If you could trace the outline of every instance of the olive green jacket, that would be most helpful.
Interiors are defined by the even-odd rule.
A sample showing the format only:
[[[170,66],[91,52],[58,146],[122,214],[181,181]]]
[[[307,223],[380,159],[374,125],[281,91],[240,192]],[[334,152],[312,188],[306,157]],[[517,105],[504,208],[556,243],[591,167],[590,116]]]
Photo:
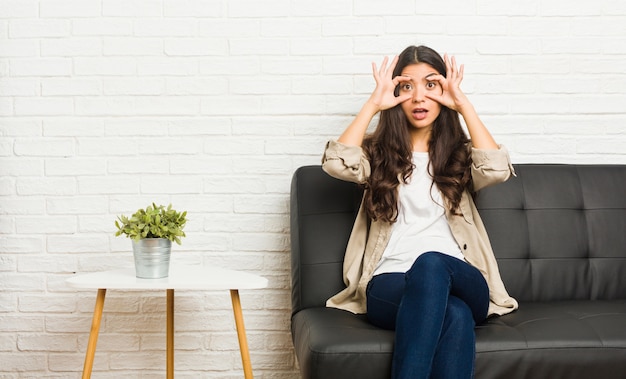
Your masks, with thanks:
[[[383,221],[371,221],[361,203],[347,246],[343,266],[343,277],[346,288],[326,301],[328,306],[342,309],[355,313],[366,313],[366,297],[365,290],[389,240],[391,232],[391,224]],[[496,261],[488,236],[470,193],[466,190],[462,195],[459,210],[462,215],[454,215],[447,208],[446,216],[453,235],[467,262],[477,268],[484,276],[490,290],[489,315],[502,315],[514,311],[518,306],[517,301],[508,294],[501,279]],[[361,184],[365,183],[371,171],[370,164],[361,147],[345,145],[335,141],[328,141],[322,161],[322,167],[328,174],[339,179]],[[507,150],[501,145],[498,150],[482,150],[471,147],[472,166],[471,170],[474,192],[486,186],[506,181],[514,172]]]

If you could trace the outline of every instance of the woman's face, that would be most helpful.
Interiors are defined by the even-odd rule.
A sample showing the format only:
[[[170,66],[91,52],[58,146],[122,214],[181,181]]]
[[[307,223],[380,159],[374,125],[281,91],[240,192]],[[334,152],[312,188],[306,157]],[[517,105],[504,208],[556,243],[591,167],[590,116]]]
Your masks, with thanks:
[[[406,66],[402,71],[401,75],[410,77],[410,80],[401,83],[399,89],[401,95],[410,94],[411,98],[402,103],[401,107],[410,124],[415,128],[426,131],[430,131],[434,122],[440,114],[441,109],[441,105],[437,102],[427,97],[428,94],[437,95],[442,95],[442,89],[438,81],[433,80],[434,75],[440,75],[433,67],[425,63],[419,63]]]

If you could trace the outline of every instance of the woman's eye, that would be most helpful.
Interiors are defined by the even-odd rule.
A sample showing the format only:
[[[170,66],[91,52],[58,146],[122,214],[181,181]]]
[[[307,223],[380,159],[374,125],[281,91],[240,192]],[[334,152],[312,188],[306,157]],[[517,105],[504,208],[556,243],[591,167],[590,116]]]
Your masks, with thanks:
[[[437,87],[437,84],[434,82],[428,82],[426,85],[427,88],[429,89],[433,89]]]
[[[411,91],[412,89],[412,85],[408,83],[405,83],[401,86],[402,90],[407,91]]]

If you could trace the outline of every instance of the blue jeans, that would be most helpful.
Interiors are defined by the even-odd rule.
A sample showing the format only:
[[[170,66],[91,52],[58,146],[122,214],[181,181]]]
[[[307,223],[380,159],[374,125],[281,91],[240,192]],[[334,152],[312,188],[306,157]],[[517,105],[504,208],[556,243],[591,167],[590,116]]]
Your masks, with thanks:
[[[367,315],[370,322],[379,327],[396,331],[392,368],[392,379],[440,378],[453,379],[472,378],[474,373],[475,345],[474,326],[486,319],[489,305],[489,291],[485,280],[479,270],[465,262],[445,254],[434,252],[427,252],[417,258],[410,270],[405,273],[386,273],[374,276],[367,286]]]

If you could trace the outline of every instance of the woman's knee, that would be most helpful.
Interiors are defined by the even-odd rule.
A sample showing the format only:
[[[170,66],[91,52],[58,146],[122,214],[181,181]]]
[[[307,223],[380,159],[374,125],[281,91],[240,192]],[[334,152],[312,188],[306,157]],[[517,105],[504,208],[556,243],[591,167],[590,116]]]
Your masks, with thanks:
[[[407,273],[407,275],[416,275],[423,278],[425,274],[426,275],[431,274],[436,277],[440,277],[440,273],[447,270],[447,266],[445,262],[446,257],[442,253],[434,252],[427,252],[418,256],[411,268]]]

